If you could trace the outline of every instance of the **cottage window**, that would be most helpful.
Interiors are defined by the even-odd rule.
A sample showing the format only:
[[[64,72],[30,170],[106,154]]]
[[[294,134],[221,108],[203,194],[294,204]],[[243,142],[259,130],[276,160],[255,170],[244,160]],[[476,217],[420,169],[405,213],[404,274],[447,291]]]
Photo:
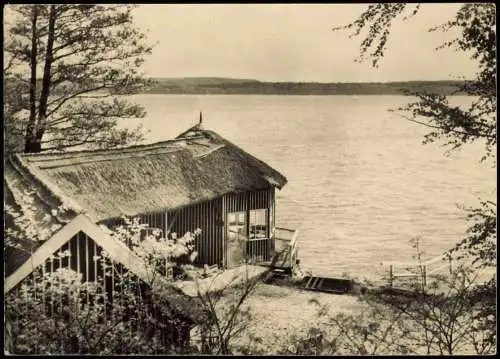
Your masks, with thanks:
[[[246,219],[245,221],[246,213],[244,212],[232,212],[228,214],[228,233],[229,239],[237,238],[237,237],[246,235]]]
[[[249,239],[252,240],[263,239],[268,238],[268,226],[267,222],[268,216],[268,209],[258,209],[254,210],[249,210]]]

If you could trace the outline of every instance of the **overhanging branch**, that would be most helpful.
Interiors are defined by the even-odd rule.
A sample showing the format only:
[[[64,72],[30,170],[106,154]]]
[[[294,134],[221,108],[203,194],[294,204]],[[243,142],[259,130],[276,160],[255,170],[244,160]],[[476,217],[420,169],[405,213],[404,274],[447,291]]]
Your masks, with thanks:
[[[440,126],[434,125],[421,121],[419,121],[413,118],[411,118],[402,114],[398,114],[402,117],[409,121],[431,128],[433,128],[441,130],[445,132],[449,132],[457,134],[469,136],[473,135],[475,136],[482,137],[490,139],[496,139],[496,136],[483,133],[480,132],[475,134],[468,132],[457,130],[447,128]]]

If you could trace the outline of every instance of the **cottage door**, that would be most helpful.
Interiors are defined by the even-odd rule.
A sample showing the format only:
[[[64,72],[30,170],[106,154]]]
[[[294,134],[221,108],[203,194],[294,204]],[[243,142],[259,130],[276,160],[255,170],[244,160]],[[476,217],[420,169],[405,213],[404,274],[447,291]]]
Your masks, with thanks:
[[[246,231],[247,226],[246,223],[246,212],[232,212],[227,214],[227,236],[226,234],[227,242],[227,264],[228,268],[237,266],[245,263],[247,238]]]

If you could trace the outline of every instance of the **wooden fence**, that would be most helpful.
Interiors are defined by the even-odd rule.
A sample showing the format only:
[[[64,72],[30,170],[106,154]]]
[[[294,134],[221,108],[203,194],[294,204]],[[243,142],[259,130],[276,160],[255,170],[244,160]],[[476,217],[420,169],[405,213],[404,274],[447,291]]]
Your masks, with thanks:
[[[453,260],[448,255],[441,255],[427,261],[418,263],[396,262],[393,261],[385,263],[388,264],[388,282],[390,287],[394,287],[395,280],[405,278],[421,278],[423,286],[427,285],[428,278],[438,274],[447,273],[451,275],[453,271]]]

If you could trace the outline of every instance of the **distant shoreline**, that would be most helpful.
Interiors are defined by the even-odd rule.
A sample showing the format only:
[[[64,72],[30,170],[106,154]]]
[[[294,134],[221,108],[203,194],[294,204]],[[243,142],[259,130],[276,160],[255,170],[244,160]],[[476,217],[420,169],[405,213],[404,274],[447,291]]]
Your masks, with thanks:
[[[169,92],[171,93],[149,92],[138,92],[131,95],[175,95],[198,96],[279,96],[283,97],[290,96],[312,97],[317,96],[338,96],[353,97],[357,96],[361,97],[368,96],[407,96],[411,97],[413,95],[409,95],[401,93],[376,93],[356,94],[324,93],[320,94],[316,93],[306,93],[302,94],[290,93],[286,93],[282,94],[278,93],[193,93],[186,93],[188,92],[179,93]],[[466,93],[457,93],[455,94],[445,94],[448,96],[473,96]],[[131,96],[129,95],[123,95],[126,96]]]
[[[464,81],[414,81],[355,83],[340,82],[336,83],[301,82],[267,82],[255,80],[251,80],[224,78],[152,78],[156,83],[144,91],[138,93],[143,94],[191,94],[196,95],[209,94],[232,95],[230,94],[245,95],[363,95],[411,95],[418,92],[426,92],[444,95],[467,95],[467,93],[457,91]]]

